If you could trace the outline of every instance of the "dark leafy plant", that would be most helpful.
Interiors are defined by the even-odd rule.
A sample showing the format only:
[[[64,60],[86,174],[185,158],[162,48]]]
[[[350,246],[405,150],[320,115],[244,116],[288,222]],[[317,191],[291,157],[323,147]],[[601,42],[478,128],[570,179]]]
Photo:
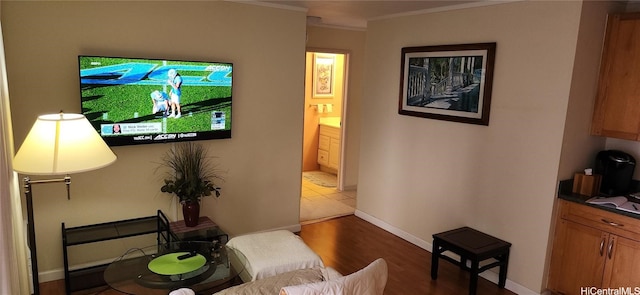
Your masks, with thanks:
[[[161,166],[168,167],[170,171],[166,173],[170,176],[164,180],[164,184],[161,188],[162,192],[175,194],[179,199],[181,203],[195,202],[199,202],[202,197],[214,195],[219,198],[221,188],[215,185],[215,180],[224,180],[217,174],[216,165],[211,163],[212,157],[208,156],[207,151],[202,145],[191,142],[176,144],[174,148],[169,150],[162,159]]]

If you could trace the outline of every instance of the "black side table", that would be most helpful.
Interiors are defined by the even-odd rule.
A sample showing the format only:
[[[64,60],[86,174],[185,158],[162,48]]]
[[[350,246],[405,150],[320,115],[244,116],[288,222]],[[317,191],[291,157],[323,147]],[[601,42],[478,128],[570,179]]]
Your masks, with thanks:
[[[499,266],[499,280],[498,285],[501,289],[505,287],[507,272],[509,254],[511,243],[502,240],[468,227],[464,227],[432,235],[433,236],[433,245],[431,269],[431,276],[433,280],[437,279],[439,257],[456,264],[461,268],[470,272],[470,276],[469,295],[476,295],[478,274],[488,269]],[[446,251],[450,251],[457,254],[461,257],[459,262],[442,254]],[[497,260],[482,267],[479,266],[480,262],[491,258]],[[471,266],[467,268],[467,260],[471,260]]]

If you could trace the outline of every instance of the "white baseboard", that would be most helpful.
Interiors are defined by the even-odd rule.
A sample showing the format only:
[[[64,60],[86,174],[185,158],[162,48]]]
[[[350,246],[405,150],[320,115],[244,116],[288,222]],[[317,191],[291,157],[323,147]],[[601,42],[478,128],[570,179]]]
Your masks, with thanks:
[[[39,272],[39,281],[40,283],[58,280],[64,280],[64,268],[59,268],[57,269],[51,270],[43,272]],[[120,258],[118,257],[112,257],[114,258],[105,259],[88,263],[81,264],[70,267],[70,270],[74,270],[79,269],[86,268],[108,264]]]
[[[343,187],[343,191],[346,191],[357,190],[357,185],[346,185]]]
[[[274,228],[262,231],[261,232],[271,231],[276,230],[288,230],[294,233],[297,233],[301,231],[301,224],[299,223],[297,224],[291,225],[282,227]]]
[[[413,244],[432,253],[433,245],[429,242],[425,241],[415,236],[389,224],[362,211],[356,209],[355,214],[356,216],[381,228]],[[507,278],[505,288],[519,295],[542,295],[512,281]],[[485,271],[480,274],[480,276],[496,284],[498,283],[498,274],[492,271]]]
[[[63,280],[64,278],[64,270],[62,269],[56,269],[52,270],[43,272],[39,272],[39,282],[41,283],[58,280]]]
[[[58,280],[64,280],[64,268],[60,268],[56,269],[42,272],[39,272],[39,281],[40,283]],[[117,259],[116,257],[112,259],[107,259],[79,265],[74,266],[71,270],[103,265],[107,264]]]

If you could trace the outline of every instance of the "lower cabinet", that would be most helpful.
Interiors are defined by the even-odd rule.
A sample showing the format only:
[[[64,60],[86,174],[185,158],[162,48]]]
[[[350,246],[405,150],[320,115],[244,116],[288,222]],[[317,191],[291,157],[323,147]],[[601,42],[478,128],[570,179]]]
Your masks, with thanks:
[[[549,289],[560,294],[576,294],[580,293],[580,288],[587,286],[601,286],[602,282],[605,260],[605,256],[602,254],[606,245],[607,234],[599,230],[581,225],[577,223],[565,220],[559,220],[559,224],[556,228],[555,238],[551,263],[549,283]]]
[[[339,168],[340,154],[341,136],[341,132],[340,128],[331,127],[323,125],[320,125],[319,141],[318,150],[318,164],[336,170]]]
[[[640,225],[640,220],[580,204],[560,200],[560,215],[557,222],[549,273],[548,289],[557,294],[591,294],[586,291],[590,288],[628,288],[632,292],[636,291],[635,287],[640,287],[640,232],[633,231]]]
[[[330,140],[328,158],[328,165],[330,168],[337,169],[339,168],[340,154],[340,139],[332,138]]]
[[[603,281],[603,286],[607,286],[613,288],[618,286],[625,287],[640,288],[640,242],[618,236],[612,235],[609,237],[611,247],[607,255],[608,261],[605,269]],[[638,291],[634,290],[634,292],[627,294],[638,294]]]

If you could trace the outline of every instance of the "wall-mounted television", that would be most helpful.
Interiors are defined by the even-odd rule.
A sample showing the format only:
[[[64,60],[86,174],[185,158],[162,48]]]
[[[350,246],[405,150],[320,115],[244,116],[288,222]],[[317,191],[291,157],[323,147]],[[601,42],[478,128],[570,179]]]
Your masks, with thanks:
[[[105,141],[110,146],[227,138],[231,137],[232,84],[233,64],[224,62],[209,62],[132,58],[93,56],[78,56],[82,112],[89,120]]]

